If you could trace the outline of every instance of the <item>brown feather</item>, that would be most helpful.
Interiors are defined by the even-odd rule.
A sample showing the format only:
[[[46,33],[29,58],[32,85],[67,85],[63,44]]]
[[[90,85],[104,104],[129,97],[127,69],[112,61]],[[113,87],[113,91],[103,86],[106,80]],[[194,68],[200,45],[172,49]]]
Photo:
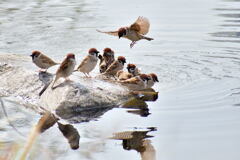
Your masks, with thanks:
[[[118,31],[110,31],[108,32],[97,30],[98,32],[108,34],[114,36],[118,36]]]
[[[57,64],[59,64],[55,62],[51,59],[43,54],[41,54],[41,57],[42,63],[48,64],[52,66]]]
[[[79,65],[77,69],[79,70],[81,68],[88,62],[88,56],[86,56],[82,61],[80,65]]]
[[[139,16],[137,20],[130,26],[130,29],[134,30],[140,34],[145,35],[149,32],[150,24],[148,19],[144,17]]]

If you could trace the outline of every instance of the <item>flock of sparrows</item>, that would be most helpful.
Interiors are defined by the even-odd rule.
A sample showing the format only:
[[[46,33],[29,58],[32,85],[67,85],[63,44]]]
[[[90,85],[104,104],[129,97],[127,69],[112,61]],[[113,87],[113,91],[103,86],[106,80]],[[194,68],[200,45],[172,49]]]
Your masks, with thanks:
[[[88,50],[88,54],[82,61],[75,71],[76,62],[74,53],[68,53],[66,57],[61,64],[54,61],[39,51],[33,51],[31,55],[33,63],[46,72],[48,68],[60,64],[59,68],[57,70],[56,75],[51,87],[53,89],[55,84],[60,78],[64,78],[68,81],[68,78],[73,72],[78,71],[84,73],[85,77],[90,77],[89,73],[95,68],[98,62],[98,59],[100,59],[99,68],[100,73],[105,77],[109,78],[113,77],[118,82],[125,86],[131,90],[142,90],[150,88],[154,85],[155,82],[158,82],[158,78],[156,74],[152,73],[148,74],[142,74],[138,68],[133,64],[127,64],[127,72],[123,71],[126,60],[124,56],[119,56],[115,59],[114,51],[109,48],[105,48],[102,55],[98,54],[100,53],[96,48],[92,48]],[[100,32],[109,34],[119,36],[119,38],[123,37],[128,39],[132,41],[130,47],[132,48],[136,41],[143,39],[149,40],[149,41],[154,39],[143,36],[148,33],[150,25],[148,19],[143,17],[139,17],[130,27],[121,27],[118,31],[108,32],[104,32],[97,30]]]

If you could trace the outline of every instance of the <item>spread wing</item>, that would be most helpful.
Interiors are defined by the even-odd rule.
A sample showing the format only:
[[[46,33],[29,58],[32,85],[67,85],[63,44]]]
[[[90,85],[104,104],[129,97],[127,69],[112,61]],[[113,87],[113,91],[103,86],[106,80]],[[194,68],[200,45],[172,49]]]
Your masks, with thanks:
[[[82,61],[80,65],[79,64],[78,69],[82,68],[86,63],[87,65],[88,60],[88,56],[86,56]]]
[[[48,64],[51,65],[56,65],[57,63],[53,61],[53,60],[46,56],[42,54],[41,55],[41,59],[42,63]]]
[[[118,36],[118,31],[110,31],[108,32],[97,30],[98,32],[108,34],[114,36]]]
[[[130,26],[130,29],[134,30],[139,33],[143,35],[145,35],[149,32],[150,24],[148,19],[144,17],[139,16],[137,20]]]

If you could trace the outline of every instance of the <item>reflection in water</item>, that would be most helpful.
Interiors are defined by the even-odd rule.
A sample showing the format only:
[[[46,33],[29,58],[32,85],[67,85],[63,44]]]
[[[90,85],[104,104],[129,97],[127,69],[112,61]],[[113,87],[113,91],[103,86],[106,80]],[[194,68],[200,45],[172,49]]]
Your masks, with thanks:
[[[71,149],[78,149],[79,147],[80,135],[77,130],[73,125],[69,124],[61,124],[58,118],[53,114],[49,112],[45,112],[39,120],[36,126],[34,126],[33,130],[29,136],[23,149],[21,156],[23,159],[28,156],[35,141],[39,135],[52,127],[57,123],[59,130],[67,140],[69,144]],[[123,148],[127,150],[133,149],[140,153],[143,160],[151,160],[155,159],[155,149],[151,144],[151,140],[145,139],[153,136],[146,135],[151,131],[155,131],[155,128],[150,128],[146,131],[132,131],[119,133],[115,134],[115,139],[123,139]],[[158,97],[158,93],[151,91],[145,91],[132,93],[135,96],[120,107],[124,108],[133,109],[135,110],[130,110],[127,112],[140,115],[144,117],[148,116],[150,113],[146,101],[155,101]],[[103,107],[101,108],[82,108],[75,112],[68,115],[70,113],[65,113],[64,118],[71,122],[77,123],[84,122],[94,120],[98,118],[102,115],[113,108]],[[8,151],[16,153],[18,151]]]
[[[27,158],[31,152],[33,146],[35,141],[39,135],[52,127],[57,123],[59,130],[62,134],[67,140],[70,146],[70,148],[75,150],[79,148],[80,135],[77,129],[71,124],[61,124],[59,121],[60,118],[67,120],[68,122],[75,123],[87,122],[98,119],[109,110],[113,109],[113,107],[92,107],[86,108],[80,107],[76,107],[77,109],[73,111],[65,112],[67,111],[56,110],[56,114],[61,118],[56,117],[55,114],[46,111],[42,116],[37,123],[33,128],[33,130],[28,137],[24,148],[22,149],[21,158]],[[146,134],[155,129],[150,127],[148,131],[136,131],[124,132],[125,135],[129,137],[125,138],[122,136],[123,144],[123,148],[127,150],[133,149],[140,152],[141,156],[143,160],[147,159],[152,160],[150,159],[155,159],[155,150],[151,143],[147,138],[153,137]],[[158,98],[158,93],[151,89],[152,90],[137,92],[132,92],[129,100],[125,103],[120,106],[123,108],[132,109],[127,111],[129,113],[136,114],[145,117],[149,115],[149,110],[148,106],[146,102],[149,101],[156,101]],[[39,72],[39,79],[47,86],[51,80],[52,76],[48,73],[44,72]],[[15,153],[19,152],[19,148],[13,151],[10,147],[6,153],[10,152],[15,154]],[[13,154],[9,157],[15,157]],[[5,157],[9,155],[4,154]]]
[[[127,110],[128,113],[136,114],[141,116],[144,117],[148,117],[146,116],[150,115],[148,106],[146,102],[147,101],[156,101],[158,98],[158,92],[156,92],[153,90],[151,91],[146,91],[136,92],[132,92],[132,93],[134,96],[134,98],[130,98],[127,102],[121,105],[122,108],[132,109],[131,110]]]
[[[123,149],[128,150],[135,150],[140,153],[141,157],[142,160],[155,160],[156,158],[156,152],[154,147],[151,143],[151,140],[145,138],[149,138],[154,137],[146,134],[149,134],[147,133],[155,130],[155,128],[153,128],[147,131],[128,131],[115,133],[112,139],[121,140],[122,140],[122,143]]]
[[[72,125],[68,124],[64,125],[58,122],[58,127],[60,131],[61,131],[65,138],[67,138],[68,142],[69,143],[71,148],[74,149],[78,149],[79,147],[79,142],[80,136],[77,130],[78,129],[75,129]]]
[[[49,113],[45,113],[40,119],[38,122],[37,127],[39,128],[39,132],[42,133],[53,126],[57,123],[58,125],[59,130],[61,131],[64,136],[68,141],[69,144],[72,149],[78,149],[79,147],[79,142],[80,136],[77,130],[72,125],[68,124],[62,124],[59,122],[57,121],[60,120],[53,115],[54,114]]]

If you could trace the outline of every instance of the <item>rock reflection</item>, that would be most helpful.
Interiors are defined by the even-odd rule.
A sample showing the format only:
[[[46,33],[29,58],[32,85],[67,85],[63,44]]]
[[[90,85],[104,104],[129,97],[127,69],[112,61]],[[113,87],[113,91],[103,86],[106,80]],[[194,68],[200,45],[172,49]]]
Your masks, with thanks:
[[[121,107],[124,108],[130,109],[132,110],[127,110],[128,113],[136,114],[141,116],[144,117],[148,117],[146,116],[150,115],[147,103],[145,102],[148,101],[156,101],[158,98],[158,92],[156,92],[153,90],[150,91],[134,92],[131,93],[135,96],[134,97],[129,99],[126,103],[122,104]]]
[[[142,160],[155,160],[156,158],[156,151],[154,147],[151,143],[151,140],[145,138],[150,138],[154,136],[146,135],[150,132],[155,130],[155,128],[152,128],[146,131],[128,131],[115,133],[112,139],[121,140],[122,140],[122,143],[123,149],[128,150],[135,150],[140,153],[141,157]]]

